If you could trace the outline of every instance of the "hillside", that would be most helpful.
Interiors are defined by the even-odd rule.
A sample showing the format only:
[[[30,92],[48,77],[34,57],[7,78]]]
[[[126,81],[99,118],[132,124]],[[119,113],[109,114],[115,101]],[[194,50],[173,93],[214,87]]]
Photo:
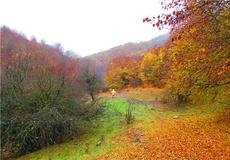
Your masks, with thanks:
[[[152,48],[157,47],[163,46],[167,41],[169,37],[169,34],[164,34],[147,41],[145,41],[137,43],[132,43],[130,42],[123,45],[117,46],[107,50],[82,58],[82,63],[85,64],[90,64],[90,66],[94,66],[96,70],[99,74],[103,73],[106,68],[107,64],[113,59],[122,56],[128,56],[126,57],[133,56],[142,56],[144,53]]]
[[[163,34],[165,35],[161,35],[148,41],[141,42],[137,43],[132,43],[130,42],[123,45],[117,46],[105,51],[100,52],[90,56],[87,57],[90,58],[102,58],[107,55],[108,56],[112,57],[112,58],[123,55],[130,56],[134,55],[138,55],[142,54],[146,51],[154,47],[158,47],[164,45],[164,44],[167,40],[169,36],[169,34]]]

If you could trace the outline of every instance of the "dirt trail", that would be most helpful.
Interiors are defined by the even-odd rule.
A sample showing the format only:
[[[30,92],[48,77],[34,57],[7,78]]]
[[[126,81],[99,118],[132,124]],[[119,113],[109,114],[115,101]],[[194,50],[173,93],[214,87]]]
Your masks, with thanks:
[[[168,107],[168,105],[163,103],[162,101],[155,99],[147,99],[149,100],[135,98],[130,96],[128,92],[126,90],[122,90],[122,91],[116,93],[115,97],[113,98],[118,98],[127,99],[132,101],[132,103],[143,105],[150,105],[160,107]],[[113,97],[108,93],[102,96],[106,97]]]

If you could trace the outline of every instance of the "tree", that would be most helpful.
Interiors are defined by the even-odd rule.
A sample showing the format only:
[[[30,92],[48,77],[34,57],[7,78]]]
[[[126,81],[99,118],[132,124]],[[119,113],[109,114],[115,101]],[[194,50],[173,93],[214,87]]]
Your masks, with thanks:
[[[141,81],[138,75],[139,73],[139,57],[130,57],[123,56],[116,58],[111,61],[105,73],[105,77],[104,77],[106,85],[110,88],[122,88],[130,86],[133,87],[137,86],[141,84]]]
[[[99,76],[88,68],[83,71],[82,80],[83,78],[84,87],[86,91],[91,97],[92,101],[95,101],[95,96],[98,92],[100,88],[101,84],[101,82]]]
[[[163,83],[164,83],[163,80],[166,74],[166,66],[164,62],[164,58],[165,54],[163,50],[164,49],[155,49],[155,48],[148,52],[146,53],[143,58],[141,62],[140,69],[140,76],[144,84],[147,84],[159,87],[162,87]]]
[[[171,26],[171,43],[168,45],[167,52],[171,60],[171,65],[167,83],[171,91],[175,96],[178,102],[184,102],[192,100],[195,97],[201,97],[196,94],[202,94],[207,91],[212,94],[214,99],[221,90],[223,94],[223,89],[227,89],[230,83],[229,74],[230,66],[229,55],[230,45],[229,47],[230,39],[230,33],[229,29],[230,25],[228,18],[230,14],[229,6],[229,2],[224,0],[216,0],[210,1],[204,0],[198,1],[192,0],[188,1],[184,0],[174,0],[170,1],[164,1],[162,4],[164,9],[168,10],[166,14],[162,14],[157,17],[144,19],[151,23],[156,27],[160,28],[167,26]]]

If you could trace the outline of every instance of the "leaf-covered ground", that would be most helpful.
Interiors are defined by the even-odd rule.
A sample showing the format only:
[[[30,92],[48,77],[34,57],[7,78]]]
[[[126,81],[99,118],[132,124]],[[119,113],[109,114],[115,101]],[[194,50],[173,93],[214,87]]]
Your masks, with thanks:
[[[229,108],[224,110],[216,113],[207,119],[207,117],[202,119],[199,115],[194,115],[187,117],[182,116],[169,118],[170,117],[161,118],[161,117],[153,119],[151,123],[152,127],[150,127],[146,130],[136,127],[130,128],[130,129],[115,137],[114,136],[114,141],[118,141],[122,144],[109,152],[98,158],[99,159],[122,159],[126,160],[141,159],[147,160],[154,159],[152,160],[158,159],[193,160],[197,159],[202,160],[212,159],[214,160],[218,159],[222,160],[226,160],[230,159],[230,112]]]

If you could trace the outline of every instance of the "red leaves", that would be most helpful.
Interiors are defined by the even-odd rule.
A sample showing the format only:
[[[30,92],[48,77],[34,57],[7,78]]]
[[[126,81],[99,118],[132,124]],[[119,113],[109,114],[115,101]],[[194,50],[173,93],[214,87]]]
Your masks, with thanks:
[[[40,72],[40,68],[45,69],[47,73],[51,73],[58,76],[64,76],[67,80],[72,81],[79,73],[79,64],[77,59],[73,58],[63,55],[62,51],[58,47],[58,49],[45,44],[39,43],[35,39],[29,40],[17,33],[7,28],[3,28],[1,31],[3,48],[3,54],[1,54],[2,59],[2,63],[4,67],[4,69],[8,67],[9,68],[16,69],[20,67],[27,67],[31,78],[35,78]]]
[[[148,17],[147,17],[143,19],[143,23],[146,22],[151,22],[151,19]]]
[[[158,22],[157,21],[156,26],[159,27],[160,23]]]
[[[167,15],[166,18],[167,21],[170,17],[170,15]]]

